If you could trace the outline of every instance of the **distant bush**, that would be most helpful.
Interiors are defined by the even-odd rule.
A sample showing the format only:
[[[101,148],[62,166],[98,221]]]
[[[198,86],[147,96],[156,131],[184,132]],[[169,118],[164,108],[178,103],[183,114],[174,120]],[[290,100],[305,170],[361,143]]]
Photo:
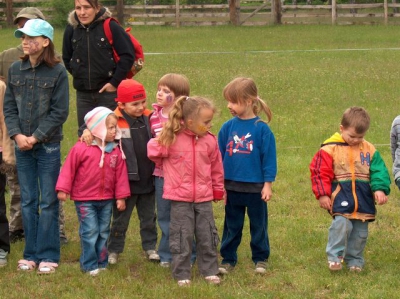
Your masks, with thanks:
[[[52,18],[51,23],[54,27],[58,27],[63,28],[66,26],[69,12],[73,10],[74,8],[74,2],[72,1],[58,0],[52,0],[44,3],[42,4],[55,9],[53,10],[52,14]]]

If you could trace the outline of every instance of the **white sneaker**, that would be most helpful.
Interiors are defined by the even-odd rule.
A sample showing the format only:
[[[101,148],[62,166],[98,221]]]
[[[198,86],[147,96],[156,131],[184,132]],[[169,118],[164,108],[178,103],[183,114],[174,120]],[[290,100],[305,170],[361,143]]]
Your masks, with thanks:
[[[111,264],[117,264],[119,255],[118,253],[109,253],[108,259],[108,263]]]
[[[170,266],[170,262],[160,262],[160,266],[164,268],[169,268]]]
[[[160,259],[159,255],[158,255],[157,251],[153,250],[147,250],[146,252],[147,258],[151,261],[159,261]]]
[[[98,269],[94,269],[96,270],[89,271],[89,275],[92,276],[97,276],[100,272],[100,270]]]
[[[179,280],[178,282],[178,286],[182,287],[185,286],[189,286],[191,282],[190,280]]]

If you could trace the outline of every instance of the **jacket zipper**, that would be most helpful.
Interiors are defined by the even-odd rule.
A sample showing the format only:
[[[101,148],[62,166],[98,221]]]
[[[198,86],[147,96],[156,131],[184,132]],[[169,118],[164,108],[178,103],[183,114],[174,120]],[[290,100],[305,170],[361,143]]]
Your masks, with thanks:
[[[350,148],[350,166],[351,174],[352,190],[354,201],[354,206],[353,217],[355,217],[357,213],[358,207],[358,198],[356,192],[355,172],[355,167],[354,162],[355,164],[354,158],[353,151],[351,147]]]
[[[90,40],[89,35],[90,37],[89,31],[89,27],[88,29],[87,27],[86,32],[87,38],[86,36],[87,42],[87,46],[88,52],[87,50],[88,58],[87,56],[88,62],[88,72],[89,86],[90,90],[92,89],[91,82],[91,72],[90,55],[90,43],[89,38]]]
[[[193,192],[193,202],[195,202],[196,196],[196,190],[195,186],[196,182],[196,175],[195,177],[196,171],[196,163],[195,150],[195,146],[196,142],[195,141],[197,138],[197,136],[193,136],[195,137],[192,137],[192,143],[193,163],[192,172],[193,180],[192,184]]]

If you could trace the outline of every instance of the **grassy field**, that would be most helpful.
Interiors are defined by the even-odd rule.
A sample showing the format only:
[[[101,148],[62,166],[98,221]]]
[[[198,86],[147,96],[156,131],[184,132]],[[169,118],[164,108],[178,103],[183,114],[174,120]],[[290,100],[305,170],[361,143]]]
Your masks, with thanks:
[[[365,270],[358,274],[346,272],[330,273],[327,267],[325,249],[330,218],[319,206],[312,194],[309,179],[308,165],[321,142],[337,131],[342,113],[348,106],[359,105],[365,107],[371,115],[372,125],[365,138],[375,144],[391,170],[391,161],[389,145],[389,133],[392,120],[400,113],[399,88],[400,30],[395,26],[298,26],[273,27],[219,27],[191,28],[143,27],[135,28],[134,33],[143,45],[146,55],[145,68],[136,77],[147,89],[149,107],[154,102],[158,79],[167,72],[177,72],[185,74],[191,82],[192,95],[204,95],[214,100],[219,109],[214,121],[213,132],[217,134],[221,124],[230,118],[222,93],[223,87],[233,78],[239,75],[253,77],[259,87],[259,96],[268,102],[274,114],[271,126],[277,140],[278,164],[278,177],[273,187],[275,195],[269,205],[269,228],[271,251],[268,273],[263,276],[254,274],[249,245],[248,220],[239,252],[239,263],[232,274],[223,278],[222,284],[217,287],[208,285],[200,278],[194,266],[192,287],[180,289],[172,279],[169,271],[146,261],[140,246],[137,215],[132,216],[126,247],[120,263],[98,277],[92,278],[80,273],[78,261],[80,250],[76,216],[72,202],[67,202],[65,206],[69,244],[62,248],[60,266],[55,275],[45,277],[16,271],[17,260],[22,257],[23,243],[13,244],[8,266],[0,270],[0,298],[249,298],[398,298],[400,268],[399,264],[400,238],[398,232],[400,224],[399,191],[393,185],[388,205],[379,206],[377,220],[370,225],[370,232],[365,254],[366,263]],[[65,127],[65,139],[63,143],[63,157],[76,140],[76,120],[75,93],[71,85],[70,115]],[[0,30],[0,51],[20,42],[13,37],[13,29]],[[214,205],[216,222],[221,236],[224,216],[223,203]],[[61,49],[62,29],[55,33],[57,49]]]

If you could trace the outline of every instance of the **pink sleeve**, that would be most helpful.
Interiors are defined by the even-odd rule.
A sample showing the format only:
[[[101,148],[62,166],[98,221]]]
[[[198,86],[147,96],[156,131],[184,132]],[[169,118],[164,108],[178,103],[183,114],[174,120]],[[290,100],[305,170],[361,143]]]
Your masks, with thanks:
[[[211,163],[211,176],[212,180],[213,190],[214,199],[221,199],[222,201],[225,192],[224,187],[224,173],[221,154],[218,147],[216,140],[215,138],[215,145],[212,152],[210,157]]]

